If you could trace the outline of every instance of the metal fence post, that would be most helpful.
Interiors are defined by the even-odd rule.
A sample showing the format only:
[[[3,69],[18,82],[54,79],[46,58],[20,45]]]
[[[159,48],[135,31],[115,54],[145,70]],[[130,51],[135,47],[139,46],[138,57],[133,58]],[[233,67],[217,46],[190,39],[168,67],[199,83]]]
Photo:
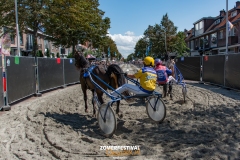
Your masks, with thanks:
[[[38,59],[39,58],[35,57],[35,68],[36,66],[35,70],[36,84],[36,91],[35,96],[39,97],[43,95],[39,92],[39,79],[38,66]]]
[[[65,64],[65,59],[63,57],[63,88],[67,87],[66,86],[65,75],[65,67],[64,62]]]
[[[2,76],[3,80],[3,91],[4,95],[3,96],[4,102],[4,106],[2,107],[3,111],[7,111],[12,109],[11,108],[8,103],[8,99],[7,88],[7,76],[6,61],[6,57],[3,53],[2,55],[2,72],[3,76],[2,74],[3,78]]]

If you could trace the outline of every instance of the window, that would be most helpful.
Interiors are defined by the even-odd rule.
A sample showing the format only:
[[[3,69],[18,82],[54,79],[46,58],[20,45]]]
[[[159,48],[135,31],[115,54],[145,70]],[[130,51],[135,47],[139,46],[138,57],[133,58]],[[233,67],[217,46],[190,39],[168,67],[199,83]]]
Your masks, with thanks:
[[[223,31],[222,29],[219,33],[219,39],[223,39]]]
[[[200,29],[198,28],[198,24],[195,24],[195,30],[196,30]]]
[[[201,29],[203,28],[203,22],[202,20],[199,24],[200,27],[198,28]]]
[[[231,13],[231,17],[235,17],[237,15],[237,11],[235,11]]]
[[[192,39],[191,44],[191,50],[194,50],[194,41]]]
[[[208,45],[208,36],[207,34],[204,41],[205,45]]]
[[[235,27],[234,27],[229,31],[229,35],[227,36],[235,36]]]
[[[200,40],[200,47],[203,48],[204,37],[201,37]]]
[[[216,25],[220,23],[221,21],[222,20],[218,19],[213,23]]]
[[[11,43],[11,44],[15,44],[15,35],[13,34],[10,35]]]
[[[24,46],[23,45],[23,34],[20,33],[20,38],[19,36],[20,41],[20,45]]]
[[[195,24],[195,30],[199,30],[203,28],[204,24],[204,22],[202,21],[198,22],[200,23]]]
[[[211,47],[216,47],[217,45],[217,33],[213,33],[212,35],[211,33]]]

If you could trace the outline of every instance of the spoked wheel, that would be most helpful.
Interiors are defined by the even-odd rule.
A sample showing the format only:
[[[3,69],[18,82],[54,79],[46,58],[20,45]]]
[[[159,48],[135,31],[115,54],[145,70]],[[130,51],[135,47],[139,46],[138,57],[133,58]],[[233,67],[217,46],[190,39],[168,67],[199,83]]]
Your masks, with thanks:
[[[186,100],[187,89],[186,86],[183,86],[182,91],[183,96],[184,100],[184,104]]]
[[[166,114],[166,107],[164,103],[160,98],[158,100],[158,97],[151,97],[147,103],[146,106],[147,113],[149,117],[149,118],[158,123],[162,122],[165,118]],[[154,108],[156,102],[156,109],[154,112]]]
[[[105,103],[104,104],[103,103],[99,109],[98,116],[97,115],[98,123],[100,128],[104,134],[105,137],[111,137],[114,133],[117,127],[117,121],[114,113],[111,107],[112,106],[106,107],[109,105]],[[105,121],[104,118],[104,114],[105,116]],[[106,116],[105,114],[106,111]]]

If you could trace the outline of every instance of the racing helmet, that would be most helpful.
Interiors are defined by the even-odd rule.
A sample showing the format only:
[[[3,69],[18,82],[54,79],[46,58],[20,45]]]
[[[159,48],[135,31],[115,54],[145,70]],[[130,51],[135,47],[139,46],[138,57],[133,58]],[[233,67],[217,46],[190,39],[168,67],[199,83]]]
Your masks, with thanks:
[[[144,64],[148,66],[154,66],[154,59],[152,57],[148,56],[144,58]]]
[[[159,59],[155,59],[154,63],[156,64],[154,65],[162,65],[162,61]]]

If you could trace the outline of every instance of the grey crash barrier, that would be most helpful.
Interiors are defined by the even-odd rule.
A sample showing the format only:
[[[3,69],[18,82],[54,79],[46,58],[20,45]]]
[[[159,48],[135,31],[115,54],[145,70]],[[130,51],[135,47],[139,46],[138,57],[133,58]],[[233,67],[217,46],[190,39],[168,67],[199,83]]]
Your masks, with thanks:
[[[239,61],[240,59],[240,55],[239,53],[237,54],[233,54],[225,55],[225,87],[229,88],[236,89],[240,90],[240,82],[239,84],[240,78],[240,65]]]
[[[204,56],[203,59],[203,80],[204,82],[208,82],[214,84],[221,85],[219,86],[224,86],[224,69],[225,59],[225,55],[212,55],[210,56]]]
[[[177,59],[176,60],[176,65],[178,69],[179,69],[182,74],[184,78],[184,79],[189,80],[200,81],[200,73],[201,67],[200,69],[201,63],[200,65],[201,61],[201,57],[182,57]]]
[[[0,109],[1,111],[4,107],[4,103],[3,90],[3,85],[0,85]],[[2,56],[0,56],[0,67],[2,68],[3,67],[2,64]],[[0,80],[0,84],[3,84],[3,77],[1,77]],[[0,70],[0,74],[3,75],[2,70],[1,68]]]
[[[37,66],[38,88],[38,92],[41,92],[64,86],[64,76],[63,71],[64,73],[63,66],[63,59],[59,58],[37,58]]]
[[[7,87],[8,103],[10,104],[16,101],[32,95],[35,94],[36,90],[36,82],[35,71],[36,67],[35,63],[35,59],[31,57],[18,57],[6,56],[6,60],[5,58],[6,64],[7,83]]]
[[[80,81],[79,79],[80,75],[79,71],[76,69],[75,64],[75,59],[69,58],[70,59],[66,59],[62,60],[64,61],[63,65],[64,63],[64,84],[67,85],[77,83],[81,82]]]

